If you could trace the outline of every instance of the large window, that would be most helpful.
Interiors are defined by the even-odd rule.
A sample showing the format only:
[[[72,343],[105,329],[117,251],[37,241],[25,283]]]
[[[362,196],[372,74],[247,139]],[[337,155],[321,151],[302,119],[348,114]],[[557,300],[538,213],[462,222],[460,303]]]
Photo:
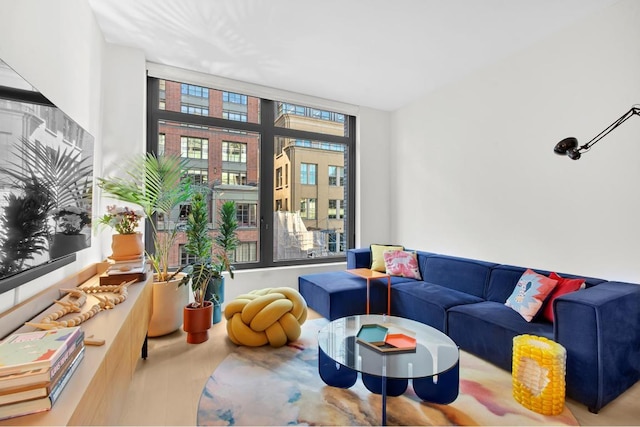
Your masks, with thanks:
[[[227,200],[235,201],[239,225],[238,234],[240,244],[233,255],[235,267],[239,269],[305,263],[327,262],[344,259],[346,248],[354,244],[354,190],[355,138],[353,134],[355,118],[339,113],[313,107],[257,98],[224,89],[163,80],[149,77],[149,133],[148,149],[162,154],[179,152],[190,161],[185,173],[195,184],[209,187],[208,205],[212,238],[216,236],[218,208]],[[178,246],[175,251],[175,264],[179,266],[186,258]],[[189,211],[184,205],[176,214],[177,222]],[[186,236],[179,243],[184,244]]]

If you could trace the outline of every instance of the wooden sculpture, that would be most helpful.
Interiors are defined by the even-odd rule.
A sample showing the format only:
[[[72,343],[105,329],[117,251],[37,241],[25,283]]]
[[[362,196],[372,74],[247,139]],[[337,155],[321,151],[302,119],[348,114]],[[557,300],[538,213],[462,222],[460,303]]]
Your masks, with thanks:
[[[57,300],[53,302],[61,307],[54,312],[44,317],[38,322],[27,322],[24,324],[37,328],[46,330],[77,326],[99,313],[100,311],[110,309],[126,300],[128,294],[127,287],[136,281],[132,280],[119,285],[97,286],[81,287],[70,289],[62,289],[60,290],[67,293],[66,300]],[[88,294],[92,294],[99,301],[87,311],[82,312],[82,308],[86,302]],[[74,316],[64,320],[57,320],[70,313],[79,313]],[[96,295],[100,293],[109,293],[112,295]]]

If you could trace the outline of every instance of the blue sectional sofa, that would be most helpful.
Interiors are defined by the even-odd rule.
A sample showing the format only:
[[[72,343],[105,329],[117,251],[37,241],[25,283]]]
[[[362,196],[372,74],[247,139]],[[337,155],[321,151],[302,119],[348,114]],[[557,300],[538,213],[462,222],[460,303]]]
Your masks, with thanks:
[[[590,411],[595,413],[634,384],[640,379],[640,285],[560,273],[564,278],[581,277],[586,279],[586,288],[559,297],[553,302],[554,322],[545,321],[541,316],[528,322],[517,312],[504,304],[526,268],[426,252],[416,251],[422,280],[392,277],[391,314],[419,321],[445,332],[464,350],[474,354],[506,370],[511,372],[513,338],[521,333],[547,337],[563,345],[567,351],[566,372],[566,396],[586,405]],[[338,271],[299,276],[299,290],[309,307],[330,320],[345,316],[366,313],[366,281],[345,271]],[[385,313],[387,305],[387,280],[371,280],[370,299],[372,313]],[[370,248],[348,250],[347,269],[368,268],[372,265]],[[533,269],[540,274],[549,275],[548,271]]]

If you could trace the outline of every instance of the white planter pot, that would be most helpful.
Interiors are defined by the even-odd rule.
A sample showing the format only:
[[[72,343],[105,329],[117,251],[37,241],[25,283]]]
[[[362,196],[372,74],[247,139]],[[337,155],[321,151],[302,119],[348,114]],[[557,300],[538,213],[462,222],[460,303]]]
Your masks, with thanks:
[[[153,282],[153,300],[152,313],[148,329],[148,337],[156,337],[166,335],[180,329],[183,323],[183,308],[188,304],[190,284],[181,285],[183,286],[178,286],[182,278],[183,274],[178,274],[175,279],[168,282]]]

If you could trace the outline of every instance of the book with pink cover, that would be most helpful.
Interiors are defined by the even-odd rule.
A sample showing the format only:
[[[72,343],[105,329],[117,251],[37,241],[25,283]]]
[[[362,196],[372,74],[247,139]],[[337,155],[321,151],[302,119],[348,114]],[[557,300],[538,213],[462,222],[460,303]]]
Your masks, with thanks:
[[[28,371],[40,368],[49,368],[63,355],[70,346],[74,346],[81,332],[80,326],[65,328],[12,334],[0,343],[0,376]]]

